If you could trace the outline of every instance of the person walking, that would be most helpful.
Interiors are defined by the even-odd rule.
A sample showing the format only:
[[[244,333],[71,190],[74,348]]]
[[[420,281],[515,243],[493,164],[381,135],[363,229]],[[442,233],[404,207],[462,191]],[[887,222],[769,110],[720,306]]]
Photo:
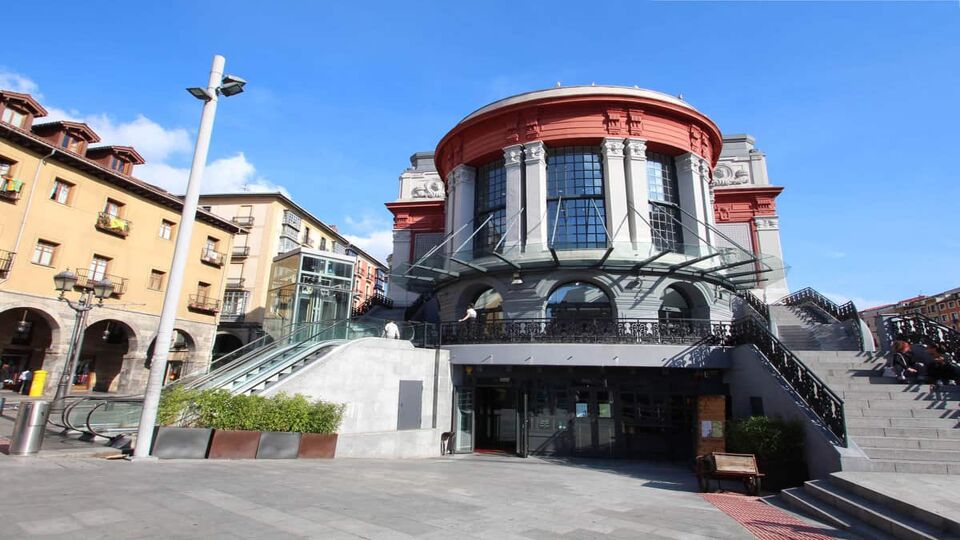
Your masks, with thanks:
[[[388,320],[384,327],[383,332],[381,336],[387,339],[400,339],[400,333],[398,325],[392,320]]]
[[[29,395],[30,391],[30,387],[32,382],[33,375],[32,371],[26,368],[19,374],[18,379],[21,383],[20,390],[21,395]]]

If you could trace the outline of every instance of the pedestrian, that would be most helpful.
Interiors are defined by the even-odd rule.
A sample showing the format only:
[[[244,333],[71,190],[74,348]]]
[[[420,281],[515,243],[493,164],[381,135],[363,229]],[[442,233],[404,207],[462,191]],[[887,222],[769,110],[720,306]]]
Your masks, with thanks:
[[[466,322],[471,323],[475,321],[478,315],[476,310],[474,308],[473,304],[469,304],[465,312],[464,317],[457,322]]]
[[[29,395],[30,391],[30,387],[32,382],[33,375],[32,371],[26,368],[19,374],[18,379],[21,384],[20,389],[20,393],[24,395]]]
[[[392,320],[388,320],[384,327],[383,332],[381,336],[387,339],[399,339],[400,333],[398,325]]]

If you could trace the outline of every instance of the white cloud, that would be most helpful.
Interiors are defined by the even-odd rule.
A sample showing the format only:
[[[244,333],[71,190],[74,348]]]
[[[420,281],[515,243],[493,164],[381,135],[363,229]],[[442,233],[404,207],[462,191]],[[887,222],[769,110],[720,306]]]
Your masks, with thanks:
[[[392,253],[393,243],[393,233],[391,229],[372,231],[362,235],[344,234],[345,238],[382,262],[386,262],[387,256]]]
[[[857,309],[861,311],[866,309],[894,303],[896,301],[884,299],[884,300],[873,299],[857,296],[850,296],[837,293],[825,292],[824,295],[839,305],[852,300]]]
[[[175,194],[184,194],[189,174],[189,166],[179,166],[189,164],[193,150],[193,141],[190,131],[184,128],[167,128],[140,113],[131,121],[119,121],[106,113],[83,114],[78,111],[49,106],[48,113],[41,121],[69,120],[87,123],[101,138],[101,145],[133,146],[144,158],[147,163],[139,166],[133,171],[136,176]],[[287,193],[286,189],[259,175],[255,167],[241,151],[232,156],[219,158],[208,162],[200,190],[205,193],[217,193],[247,191],[263,192],[267,191]],[[40,99],[39,87],[35,82],[22,75],[0,69],[0,87],[29,93]]]

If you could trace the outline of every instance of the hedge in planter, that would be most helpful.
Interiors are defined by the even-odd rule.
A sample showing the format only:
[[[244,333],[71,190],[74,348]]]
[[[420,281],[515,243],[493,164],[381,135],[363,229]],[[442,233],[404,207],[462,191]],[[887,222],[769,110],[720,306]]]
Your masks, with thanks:
[[[227,390],[190,390],[174,387],[164,391],[158,416],[158,424],[208,428],[214,429],[209,454],[210,458],[250,458],[333,457],[337,438],[336,431],[341,424],[344,406],[319,400],[311,401],[302,395],[288,396],[282,393],[270,398],[245,395],[233,395]]]
[[[764,483],[765,488],[775,490],[802,485],[808,478],[804,449],[805,439],[804,427],[801,422],[760,416],[736,420],[729,423],[726,436],[726,448],[728,452],[756,454],[759,470],[765,474]]]

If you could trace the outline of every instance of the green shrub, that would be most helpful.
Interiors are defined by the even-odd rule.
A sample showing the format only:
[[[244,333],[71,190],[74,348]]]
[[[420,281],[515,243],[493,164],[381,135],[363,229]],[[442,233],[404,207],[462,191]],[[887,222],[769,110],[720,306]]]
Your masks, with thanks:
[[[158,424],[209,428],[227,430],[274,431],[316,433],[336,433],[342,421],[345,405],[326,402],[320,400],[312,401],[300,394],[291,396],[281,393],[269,398],[250,395],[233,395],[224,389],[196,390],[186,390],[178,385],[164,390],[158,415]]]
[[[755,416],[730,422],[726,436],[727,451],[735,453],[745,453],[754,454],[760,459],[774,461],[786,461],[803,460],[804,436],[803,425],[798,421],[787,421],[777,418],[771,418],[763,416]]]

